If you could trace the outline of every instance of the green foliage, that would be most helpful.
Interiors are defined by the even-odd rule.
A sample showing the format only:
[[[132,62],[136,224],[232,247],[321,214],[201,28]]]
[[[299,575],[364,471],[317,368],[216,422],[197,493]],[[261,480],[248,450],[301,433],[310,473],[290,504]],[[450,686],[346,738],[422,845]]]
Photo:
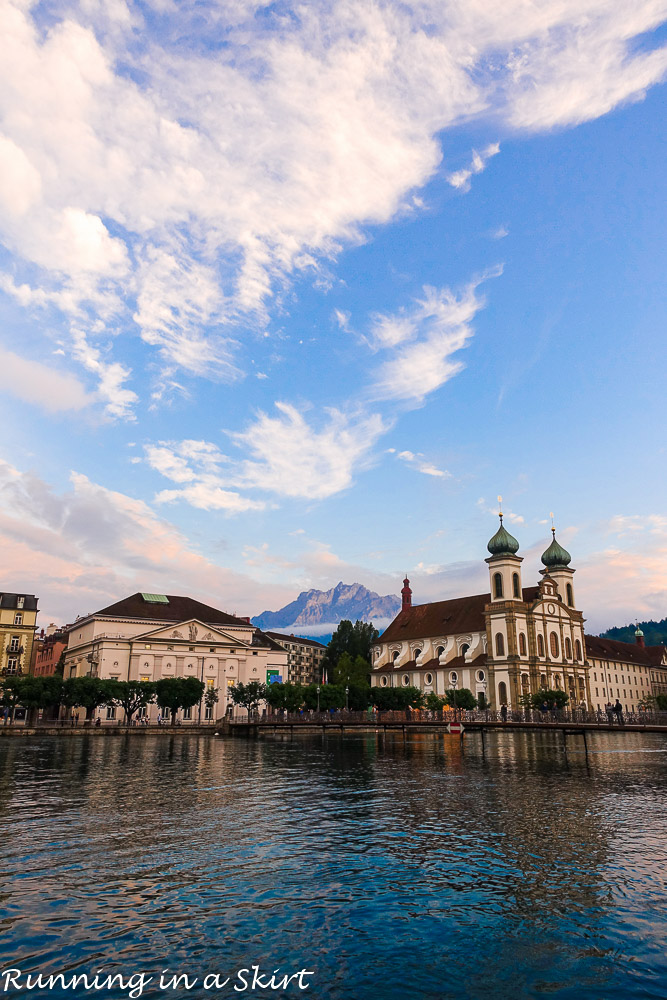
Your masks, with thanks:
[[[348,652],[344,652],[333,669],[332,682],[336,684],[349,685],[355,684],[365,686],[369,686],[371,668],[369,660],[358,654],[354,659]]]
[[[488,707],[486,696],[481,691],[477,699],[477,705],[479,709],[484,710]]]
[[[661,711],[667,711],[667,694],[657,694],[655,697],[655,701],[658,709]]]
[[[266,701],[272,708],[279,709],[283,709],[289,712],[296,712],[302,707],[304,700],[304,690],[301,684],[285,683],[276,683],[268,684],[266,690]]]
[[[372,687],[370,691],[371,701],[381,710],[404,710],[408,707],[417,708],[422,707],[424,700],[424,696],[418,688],[410,686],[403,687]]]
[[[426,702],[425,703],[427,708],[432,711],[441,711],[446,701],[433,692],[430,692],[426,698]]]
[[[162,678],[155,683],[155,692],[157,701],[160,706],[171,710],[171,724],[175,725],[177,711],[182,708],[191,708],[202,699],[206,685],[196,677],[180,677]]]
[[[130,725],[133,716],[138,709],[152,703],[156,694],[156,683],[137,680],[127,681],[109,680],[105,682],[107,694],[107,704],[112,702],[121,706],[124,710],[126,724]]]
[[[218,689],[207,685],[206,692],[204,698],[204,703],[206,707],[212,709],[219,702],[219,698]]]
[[[62,687],[61,702],[68,707],[84,707],[87,711],[87,716],[91,716],[95,709],[104,704],[110,704],[113,700],[111,685],[118,682],[87,676],[70,678],[63,682]]]
[[[2,678],[0,690],[0,705],[9,710],[10,717],[12,718],[16,707],[22,704],[22,692],[24,688],[24,681],[27,679],[20,675],[8,675]]]
[[[257,681],[251,681],[246,684],[239,682],[230,689],[230,696],[233,703],[244,707],[250,712],[257,710],[259,703],[267,698],[267,685]]]
[[[468,688],[462,688],[457,690],[452,689],[447,691],[445,695],[445,701],[449,706],[460,709],[470,710],[477,707],[477,699]]]
[[[530,707],[541,710],[545,702],[550,710],[555,702],[557,709],[563,709],[567,704],[569,700],[568,694],[564,691],[556,689],[541,689],[529,697]]]
[[[354,674],[349,675],[350,681],[356,679],[367,682],[369,676],[361,676],[356,672],[361,669],[356,663],[358,656],[366,662],[365,674],[370,675],[370,648],[378,637],[378,633],[372,623],[367,623],[357,620],[354,624],[349,620],[342,620],[333,634],[329,643],[323,660],[323,664],[329,675],[337,684],[340,679],[334,673],[343,654],[347,653],[354,665]]]
[[[639,622],[639,627],[644,634],[644,641],[647,646],[667,644],[667,617],[659,621],[652,620]],[[622,627],[613,627],[602,633],[601,637],[635,644],[635,633],[637,626],[636,622]]]
[[[352,683],[348,685],[348,706],[351,711],[363,711],[367,709],[371,703],[371,691],[369,683]]]

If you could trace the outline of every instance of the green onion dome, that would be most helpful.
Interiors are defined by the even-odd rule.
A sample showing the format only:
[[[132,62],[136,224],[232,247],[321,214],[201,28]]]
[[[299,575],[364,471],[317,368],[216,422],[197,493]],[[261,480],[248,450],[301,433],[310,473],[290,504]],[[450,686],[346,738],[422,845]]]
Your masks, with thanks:
[[[498,530],[488,543],[487,548],[491,555],[515,555],[519,548],[519,543],[505,528],[502,521],[503,515],[500,513],[500,526]]]
[[[644,634],[642,630],[641,630],[638,625],[637,628],[635,632],[635,636],[638,637],[644,637]]]
[[[542,564],[549,569],[567,567],[571,561],[571,556],[557,541],[555,535],[555,528],[552,528],[553,539],[551,543],[541,557]]]

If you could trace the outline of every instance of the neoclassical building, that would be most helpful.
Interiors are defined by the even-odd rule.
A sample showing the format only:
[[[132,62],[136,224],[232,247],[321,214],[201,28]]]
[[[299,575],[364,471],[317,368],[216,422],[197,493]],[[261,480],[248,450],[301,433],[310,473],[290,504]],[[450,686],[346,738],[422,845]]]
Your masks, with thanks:
[[[67,629],[68,641],[65,657],[64,677],[90,675],[107,679],[156,681],[168,677],[196,677],[217,691],[219,700],[215,708],[201,712],[201,721],[210,721],[223,715],[231,705],[229,689],[239,682],[259,681],[265,684],[273,674],[287,675],[287,651],[249,622],[187,597],[146,593],[137,593],[95,613],[79,619]],[[184,723],[199,721],[199,708],[181,712]],[[109,722],[116,716],[114,707],[101,710]],[[156,717],[159,708],[152,704],[148,709],[149,716]]]
[[[491,707],[518,707],[521,695],[535,692],[544,687],[568,691],[571,704],[592,706],[583,616],[576,603],[570,554],[557,542],[553,528],[551,542],[542,556],[541,580],[537,586],[523,587],[519,542],[505,529],[501,513],[499,529],[487,544],[490,592],[413,607],[409,580],[405,578],[402,593],[402,609],[372,650],[373,664],[371,684],[383,686],[417,686],[426,693],[433,692],[441,696],[453,688],[468,688],[478,697],[482,694]]]

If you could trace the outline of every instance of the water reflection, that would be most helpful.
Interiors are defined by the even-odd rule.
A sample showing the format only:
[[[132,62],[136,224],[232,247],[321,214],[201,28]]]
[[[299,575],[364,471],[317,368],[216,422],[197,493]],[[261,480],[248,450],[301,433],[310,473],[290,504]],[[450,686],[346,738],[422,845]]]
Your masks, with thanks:
[[[664,875],[667,866],[666,741],[657,734],[592,734],[587,759],[576,739],[564,750],[558,733],[497,733],[460,740],[441,734],[274,737],[253,741],[173,736],[6,739],[0,745],[0,858],[3,958],[25,971],[48,969],[178,970],[198,975],[250,965],[316,968],[312,996],[333,998],[530,997],[552,992],[560,997],[663,997],[666,993]]]

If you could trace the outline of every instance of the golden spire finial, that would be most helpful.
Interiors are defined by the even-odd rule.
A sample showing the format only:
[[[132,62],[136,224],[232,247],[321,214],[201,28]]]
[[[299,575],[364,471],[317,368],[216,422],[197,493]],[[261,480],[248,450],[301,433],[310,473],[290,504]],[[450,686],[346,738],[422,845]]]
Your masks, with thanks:
[[[497,499],[499,506],[499,516],[501,520],[501,522],[503,517],[502,506],[502,496],[498,494]]]
[[[552,510],[550,513],[552,534],[555,536],[554,515]]]

